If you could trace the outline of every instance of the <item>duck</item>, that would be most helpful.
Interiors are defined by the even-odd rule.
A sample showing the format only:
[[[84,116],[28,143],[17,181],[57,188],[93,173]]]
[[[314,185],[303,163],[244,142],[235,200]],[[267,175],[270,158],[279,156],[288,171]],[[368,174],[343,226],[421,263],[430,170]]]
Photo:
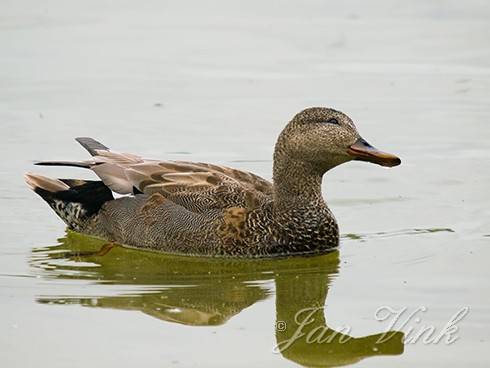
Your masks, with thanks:
[[[253,173],[211,163],[146,159],[134,154],[115,152],[93,138],[85,137],[75,138],[93,157],[83,161],[40,161],[36,165],[77,167],[92,170],[100,180],[56,179],[28,172],[24,177],[28,186],[46,202],[64,222],[69,230],[105,240],[109,243],[134,248],[188,256],[250,258],[277,257],[320,254],[336,250],[339,245],[339,230],[337,222],[322,195],[322,180],[325,173],[337,166],[353,160],[365,161],[387,167],[398,166],[402,161],[395,155],[378,150],[360,136],[353,121],[343,112],[328,107],[309,107],[293,116],[279,135],[274,148],[272,182]]]

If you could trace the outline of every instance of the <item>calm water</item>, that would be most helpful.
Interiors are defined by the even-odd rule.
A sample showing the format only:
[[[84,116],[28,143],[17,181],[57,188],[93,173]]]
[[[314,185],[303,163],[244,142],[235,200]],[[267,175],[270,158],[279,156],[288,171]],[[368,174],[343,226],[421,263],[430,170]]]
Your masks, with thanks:
[[[157,1],[129,2],[3,1],[0,8],[0,125],[2,162],[0,276],[0,363],[3,367],[66,366],[229,367],[337,366],[351,364],[361,367],[488,366],[490,296],[488,260],[490,256],[490,103],[490,6],[484,1],[380,1],[306,2],[188,2],[180,4]],[[368,142],[401,156],[403,165],[392,170],[360,162],[343,165],[325,176],[324,193],[338,220],[343,234],[340,251],[319,257],[262,261],[244,261],[196,259],[105,247],[103,243],[65,231],[63,224],[23,183],[22,174],[30,170],[60,177],[90,177],[90,173],[73,169],[35,168],[31,162],[44,159],[81,159],[87,156],[72,138],[87,134],[118,150],[159,158],[209,161],[247,169],[270,179],[274,140],[288,119],[302,108],[316,105],[332,106],[349,113]],[[451,344],[416,339],[417,333],[431,327],[438,336],[456,313],[464,313]],[[394,326],[391,318],[380,321],[388,309],[407,310]],[[312,321],[301,329],[301,322],[310,312]],[[307,334],[296,339],[297,331]]]

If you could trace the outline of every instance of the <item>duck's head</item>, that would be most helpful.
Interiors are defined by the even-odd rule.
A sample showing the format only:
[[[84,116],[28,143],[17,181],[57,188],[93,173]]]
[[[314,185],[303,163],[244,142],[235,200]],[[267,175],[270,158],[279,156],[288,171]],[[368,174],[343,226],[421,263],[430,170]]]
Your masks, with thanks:
[[[330,108],[320,107],[312,107],[304,110],[297,114],[286,127],[280,135],[276,149],[276,154],[285,155],[294,160],[310,164],[324,172],[342,163],[353,160],[366,161],[388,167],[398,166],[402,162],[397,156],[376,149],[361,137],[351,119],[342,112]]]

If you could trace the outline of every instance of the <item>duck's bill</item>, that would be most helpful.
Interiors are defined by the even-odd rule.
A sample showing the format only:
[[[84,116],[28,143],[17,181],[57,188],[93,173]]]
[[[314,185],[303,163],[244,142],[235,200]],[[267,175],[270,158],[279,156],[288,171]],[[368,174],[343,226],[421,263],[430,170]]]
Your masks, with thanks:
[[[347,151],[355,160],[366,161],[378,164],[384,166],[389,167],[398,166],[401,162],[400,158],[392,154],[381,151],[372,146],[362,138],[360,138],[352,145],[351,145]]]

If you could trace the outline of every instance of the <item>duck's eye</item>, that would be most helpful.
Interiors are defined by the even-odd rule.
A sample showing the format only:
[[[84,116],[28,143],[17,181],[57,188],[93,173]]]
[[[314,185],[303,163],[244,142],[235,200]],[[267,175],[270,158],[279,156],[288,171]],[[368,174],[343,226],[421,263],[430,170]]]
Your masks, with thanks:
[[[337,119],[335,118],[330,118],[329,120],[325,121],[325,123],[332,124],[340,125]]]

